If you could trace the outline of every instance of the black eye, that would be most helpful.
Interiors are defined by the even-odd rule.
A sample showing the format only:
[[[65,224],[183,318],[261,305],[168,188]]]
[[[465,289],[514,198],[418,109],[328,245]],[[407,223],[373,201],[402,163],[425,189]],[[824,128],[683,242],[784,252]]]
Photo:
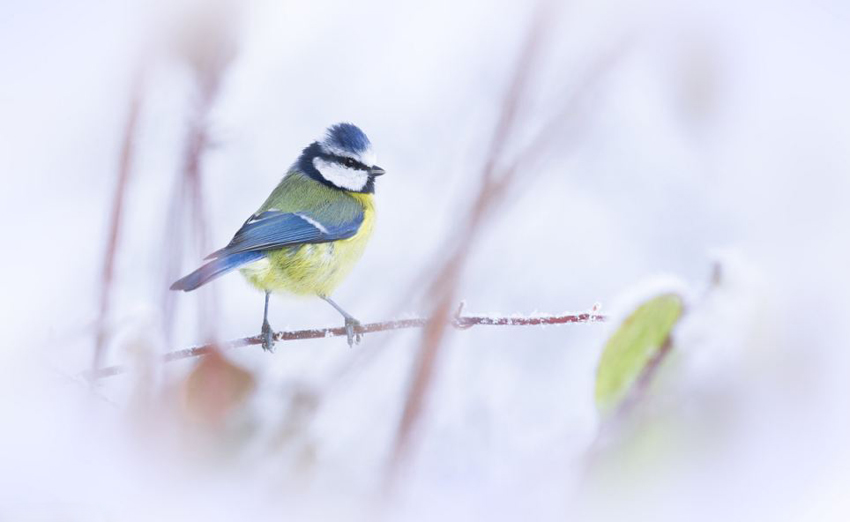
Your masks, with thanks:
[[[344,161],[344,165],[347,167],[351,168],[355,167],[357,162],[354,160],[350,158],[345,158]]]

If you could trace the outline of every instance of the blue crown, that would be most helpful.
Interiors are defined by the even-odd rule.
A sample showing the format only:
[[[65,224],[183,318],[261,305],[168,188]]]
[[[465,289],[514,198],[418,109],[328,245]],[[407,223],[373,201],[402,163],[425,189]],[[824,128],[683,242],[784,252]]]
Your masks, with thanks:
[[[365,133],[356,126],[350,123],[339,123],[328,128],[325,143],[330,146],[343,150],[357,153],[361,153],[370,147],[371,143]]]

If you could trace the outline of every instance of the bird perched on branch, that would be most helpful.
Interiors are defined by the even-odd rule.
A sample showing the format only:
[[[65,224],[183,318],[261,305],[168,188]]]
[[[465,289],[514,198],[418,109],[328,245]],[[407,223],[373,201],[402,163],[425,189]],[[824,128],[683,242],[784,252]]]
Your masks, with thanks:
[[[224,274],[237,268],[252,285],[265,292],[264,318],[261,330],[264,350],[272,350],[274,343],[273,331],[268,322],[269,295],[273,292],[288,292],[299,295],[314,295],[323,299],[344,316],[349,347],[359,338],[353,330],[360,323],[331,299],[330,295],[348,274],[362,254],[372,232],[375,216],[373,201],[375,178],[386,172],[375,164],[375,158],[370,141],[358,127],[348,122],[329,127],[325,136],[307,147],[264,203],[241,227],[227,246],[208,256],[209,262],[171,285],[172,290],[191,291]]]

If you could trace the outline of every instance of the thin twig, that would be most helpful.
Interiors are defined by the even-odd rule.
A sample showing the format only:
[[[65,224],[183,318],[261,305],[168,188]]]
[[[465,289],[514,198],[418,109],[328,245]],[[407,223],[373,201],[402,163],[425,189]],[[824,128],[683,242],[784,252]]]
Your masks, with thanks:
[[[595,60],[581,78],[561,109],[555,111],[511,161],[504,157],[504,151],[510,149],[507,143],[517,127],[519,107],[527,102],[527,85],[534,75],[541,41],[545,38],[555,7],[542,0],[534,23],[529,31],[503,102],[501,115],[495,128],[490,151],[482,168],[479,194],[472,205],[453,252],[431,282],[430,293],[433,304],[431,315],[435,317],[448,317],[467,259],[489,216],[504,203],[506,194],[516,190],[516,179],[521,168],[526,172],[539,170],[536,165],[547,150],[552,150],[556,140],[575,137],[575,133],[587,115],[586,105],[589,95],[595,91],[604,76],[622,56],[626,41],[621,42]],[[385,488],[391,488],[411,449],[414,432],[422,416],[423,407],[436,370],[440,351],[446,336],[445,321],[436,321],[428,325],[422,337],[395,442],[385,478]],[[524,184],[528,186],[529,177],[525,175]],[[560,147],[559,152],[564,153],[564,147]]]
[[[606,320],[606,316],[591,312],[556,315],[545,314],[529,316],[457,316],[452,318],[449,324],[458,329],[467,329],[476,326],[535,326],[601,322]],[[258,335],[234,340],[229,342],[207,344],[170,352],[163,355],[162,362],[168,362],[207,355],[216,350],[232,349],[247,346],[262,344],[262,337]],[[363,324],[355,328],[355,333],[360,334],[424,327],[434,321],[428,318],[412,318],[410,319],[392,320]],[[274,336],[275,342],[328,338],[347,335],[344,327],[275,332]],[[85,373],[87,377],[97,379],[118,375],[127,371],[124,365],[116,365]]]
[[[164,235],[166,241],[163,248],[165,263],[163,293],[161,298],[166,339],[170,340],[173,332],[175,303],[175,295],[169,288],[172,282],[179,276],[185,243],[182,236],[183,230],[189,230],[197,245],[198,251],[202,256],[210,252],[209,241],[211,233],[203,183],[203,160],[210,143],[209,118],[220,93],[223,78],[235,55],[236,45],[231,19],[222,16],[222,11],[210,11],[202,14],[198,25],[187,40],[179,40],[177,50],[194,72],[197,90],[193,113],[190,118],[179,178],[175,184]],[[215,339],[215,328],[218,309],[214,288],[208,287],[200,291],[209,295],[200,298],[198,310],[198,324],[206,339]],[[188,217],[187,228],[182,221]]]
[[[500,168],[507,141],[514,132],[519,109],[525,101],[528,83],[538,58],[540,44],[552,15],[553,2],[541,0],[516,63],[514,71],[501,108],[500,116],[495,126],[490,148],[481,170],[480,190],[461,229],[454,251],[431,280],[430,290],[433,306],[430,316],[435,319],[426,325],[414,364],[401,418],[395,437],[394,445],[385,476],[385,491],[392,487],[411,450],[413,434],[422,415],[423,407],[429,393],[446,333],[446,326],[452,313],[452,303],[456,301],[456,293],[461,276],[474,243],[479,236],[486,218],[500,202],[515,175],[515,168],[504,169]]]
[[[107,317],[111,301],[114,277],[115,263],[119,243],[125,196],[128,188],[132,166],[133,151],[136,139],[137,123],[141,105],[143,74],[141,66],[134,79],[129,104],[129,108],[125,126],[117,177],[110,218],[110,226],[106,245],[104,262],[101,274],[100,304],[98,313],[97,328],[92,364],[92,371],[97,372],[105,358],[107,331]]]

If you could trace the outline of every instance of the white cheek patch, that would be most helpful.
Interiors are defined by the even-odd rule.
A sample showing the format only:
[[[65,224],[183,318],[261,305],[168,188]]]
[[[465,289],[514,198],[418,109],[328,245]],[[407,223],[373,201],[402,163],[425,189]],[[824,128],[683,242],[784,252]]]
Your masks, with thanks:
[[[325,180],[340,188],[353,191],[360,191],[365,187],[368,181],[368,172],[361,170],[349,168],[334,162],[329,162],[317,157],[313,159],[313,164]]]

